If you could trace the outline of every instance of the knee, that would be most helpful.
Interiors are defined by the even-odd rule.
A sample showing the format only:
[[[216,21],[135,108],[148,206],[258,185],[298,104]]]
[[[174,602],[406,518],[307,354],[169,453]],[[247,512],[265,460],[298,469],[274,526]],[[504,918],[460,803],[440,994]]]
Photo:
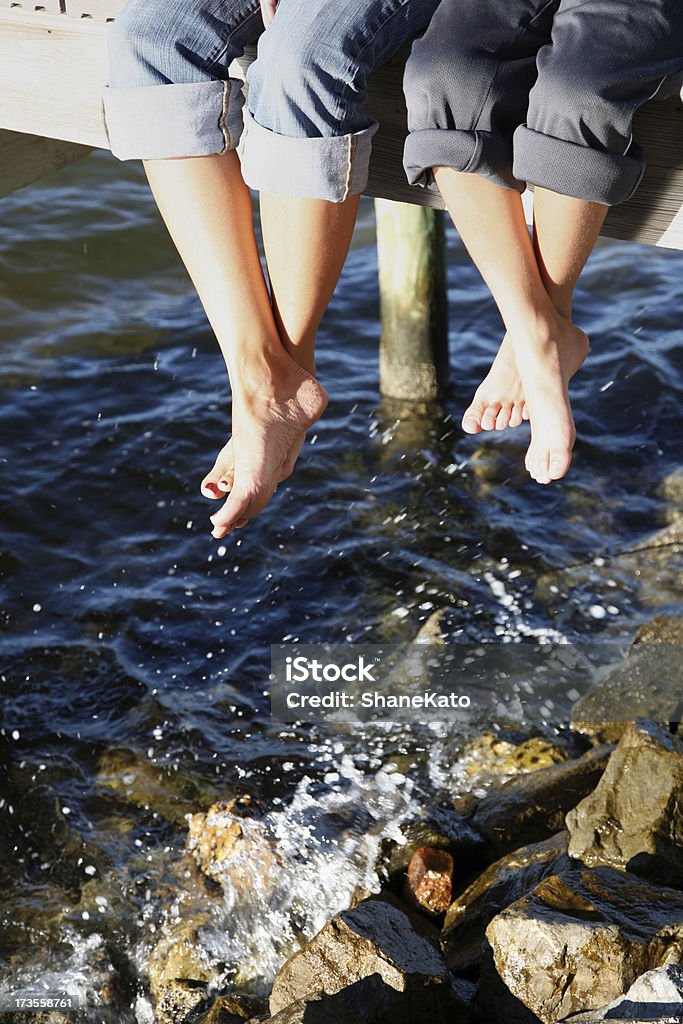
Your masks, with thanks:
[[[328,136],[346,133],[346,113],[348,92],[345,88],[343,55],[320,46],[319,38],[311,40],[304,31],[297,35],[289,33],[284,37],[275,33],[276,22],[260,39],[257,59],[249,70],[249,107],[257,122],[272,131],[289,136]]]
[[[481,56],[476,57],[463,42],[429,32],[414,44],[405,68],[404,85],[410,131],[437,129],[452,129],[475,130],[485,97],[489,90],[493,71]]]
[[[526,126],[537,132],[575,142],[586,134],[599,129],[599,124],[608,119],[607,109],[609,105],[604,96],[604,83],[595,76],[590,75],[585,68],[581,70],[571,63],[564,65],[556,60],[552,66],[539,68],[539,76],[530,94]]]
[[[128,0],[122,12],[117,18],[108,35],[109,83],[111,87],[127,88],[195,81],[203,61],[191,39],[197,20],[193,12],[178,10],[173,18],[168,17],[168,4],[161,0]]]

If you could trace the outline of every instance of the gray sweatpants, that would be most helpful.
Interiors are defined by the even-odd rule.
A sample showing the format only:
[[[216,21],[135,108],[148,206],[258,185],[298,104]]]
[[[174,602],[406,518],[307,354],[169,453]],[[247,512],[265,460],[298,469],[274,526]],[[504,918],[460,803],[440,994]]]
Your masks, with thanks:
[[[624,201],[636,190],[644,169],[644,155],[632,138],[632,120],[639,106],[666,88],[666,82],[683,67],[683,0],[442,0],[425,35],[415,42],[406,69],[404,86],[408,107],[409,136],[405,144],[404,165],[410,183],[423,185],[432,183],[431,168],[442,165],[480,174],[504,187],[522,189],[527,182],[556,192],[611,205]]]

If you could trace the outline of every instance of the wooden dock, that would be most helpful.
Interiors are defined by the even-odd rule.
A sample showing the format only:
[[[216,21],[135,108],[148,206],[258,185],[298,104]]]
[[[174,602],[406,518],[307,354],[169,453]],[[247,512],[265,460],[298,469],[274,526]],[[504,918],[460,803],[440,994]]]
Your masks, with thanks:
[[[109,148],[102,112],[101,89],[106,77],[106,32],[123,5],[123,0],[0,0],[0,130],[0,195],[84,155],[74,145]],[[683,249],[683,106],[679,98],[648,103],[637,118],[635,136],[648,153],[648,171],[635,198],[610,212],[604,232],[608,236]],[[369,109],[382,125],[375,141],[368,195],[441,208],[439,196],[408,186],[403,175],[400,157],[405,130],[405,111],[401,87],[402,59],[392,61],[372,77]],[[253,52],[234,71],[243,75]],[[6,132],[20,133],[19,138]]]
[[[0,196],[30,183],[70,163],[95,148],[109,149],[100,93],[107,76],[106,36],[125,0],[0,0]],[[602,233],[607,236],[683,250],[683,105],[679,97],[647,104],[636,117],[635,138],[646,149],[649,165],[639,190],[630,201],[610,211]],[[407,185],[400,159],[406,130],[406,115],[401,84],[404,56],[396,58],[371,77],[368,111],[381,125],[375,137],[367,195],[411,205],[403,208],[414,245],[428,245],[432,264],[441,242],[438,231],[414,207],[444,208],[438,194]],[[444,324],[433,325],[434,310],[443,307],[441,272],[436,267],[431,282],[409,276],[420,273],[420,259],[414,259],[399,271],[386,263],[391,246],[379,247],[385,249],[384,280],[399,282],[405,299],[405,288],[420,289],[426,327],[437,338],[434,367],[443,366]],[[434,394],[444,382],[444,371],[432,369],[424,378],[424,395]],[[403,383],[387,386],[400,397],[415,397],[415,375],[408,373]],[[383,322],[392,318],[395,306],[385,288],[383,292]],[[232,73],[243,78],[254,51],[233,66]],[[386,211],[377,218],[397,233],[396,217],[387,217]],[[391,377],[389,350],[384,346],[385,381]],[[392,360],[405,366],[405,351]]]

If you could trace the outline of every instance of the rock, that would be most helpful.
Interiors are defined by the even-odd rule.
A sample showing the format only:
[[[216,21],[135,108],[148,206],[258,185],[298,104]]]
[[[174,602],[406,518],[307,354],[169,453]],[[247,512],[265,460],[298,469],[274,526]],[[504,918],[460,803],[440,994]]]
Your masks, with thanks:
[[[658,1021],[664,1018],[676,1018],[680,1020],[683,1015],[683,966],[676,964],[670,964],[645,973],[638,978],[624,995],[595,1012],[574,1014],[570,1019],[571,1024],[593,1021],[615,1020],[628,1021]]]
[[[663,643],[668,644],[683,645],[683,616],[676,616],[660,615],[640,627],[634,637],[631,646],[636,647],[641,644]]]
[[[10,1024],[73,1024],[74,1018],[72,1014],[65,1014],[55,1011],[42,1013],[28,1012],[0,1014],[0,1020],[5,1020]]]
[[[402,888],[405,873],[416,850],[423,846],[446,851],[453,857],[459,874],[466,875],[480,862],[485,855],[487,845],[484,839],[473,829],[464,816],[454,815],[451,804],[434,804],[426,809],[424,817],[420,820],[402,824],[401,829],[405,842],[401,845],[393,839],[385,838],[382,843],[376,869],[380,878]]]
[[[368,900],[352,910],[345,911],[331,919],[305,946],[285,963],[275,978],[270,998],[270,1010],[274,1015],[297,1000],[315,998],[322,992],[329,996],[345,991],[338,1001],[350,1012],[360,1015],[362,1020],[368,1020],[388,1007],[423,1001],[424,1005],[429,1004],[431,988],[447,988],[448,970],[441,954],[425,939],[417,935],[405,914],[381,900]]]
[[[630,722],[638,718],[663,723],[680,722],[683,712],[683,617],[660,616],[640,628],[624,662],[607,675],[591,690],[576,702],[572,710],[571,728],[602,742],[617,742]]]
[[[212,896],[210,883],[198,870],[189,856],[185,855],[166,867],[164,882],[156,887],[155,896],[161,903],[161,910],[142,947],[146,949],[145,967],[152,999],[158,1004],[164,994],[178,982],[187,982],[196,987],[216,984],[220,980],[221,970],[206,953],[201,937],[202,930],[212,925],[215,900]]]
[[[639,975],[668,963],[680,961],[683,955],[683,894],[673,889],[657,887],[611,868],[569,870],[542,880],[531,893],[512,904],[493,919],[485,932],[489,948],[483,962],[479,1007],[495,1018],[513,1022],[538,1018],[545,1024],[552,1024],[575,1012],[597,1009],[626,992]]]
[[[448,852],[430,847],[419,847],[413,855],[408,868],[405,889],[406,899],[418,908],[422,908],[434,914],[441,914],[447,911],[451,901],[452,889],[452,878],[454,867],[453,858]]]
[[[388,986],[377,974],[331,995],[320,992],[290,1004],[268,1019],[268,1024],[409,1024],[436,1024],[447,1021],[457,1024],[474,1024],[476,1020],[472,1006],[478,988],[471,982],[455,979],[449,984],[400,993]]]
[[[435,644],[441,646],[445,644],[448,633],[445,623],[445,609],[438,609],[431,614],[421,626],[413,641],[414,643],[423,644]]]
[[[206,999],[207,995],[206,986],[196,982],[177,980],[165,985],[160,993],[156,1004],[154,1020],[156,1024],[185,1024],[192,1013],[197,1010]]]
[[[174,772],[152,763],[146,758],[126,748],[111,748],[101,756],[96,777],[98,786],[114,794],[119,800],[158,815],[177,826],[185,827],[187,815],[196,809],[202,798],[206,799],[197,784],[182,773]]]
[[[544,878],[555,873],[559,868],[570,864],[567,854],[568,832],[563,832],[539,843],[533,844],[508,854],[487,868],[451,905],[447,913],[441,935],[442,943],[448,966],[455,972],[468,972],[479,965],[485,931],[489,923],[500,911],[531,891]]]
[[[267,1024],[361,1024],[365,1020],[347,1008],[343,1000],[343,995],[326,996],[320,992],[309,999],[300,999],[286,1007],[272,1017],[267,1018]]]
[[[468,745],[463,752],[462,761],[468,775],[483,779],[490,777],[510,776],[534,771],[569,760],[571,755],[566,745],[562,745],[542,737],[532,737],[523,739],[516,742],[507,736],[489,732],[484,734]]]
[[[543,840],[564,829],[564,815],[594,789],[600,778],[613,748],[609,746],[603,746],[589,751],[580,758],[551,766],[513,778],[490,789],[484,797],[478,798],[468,795],[455,803],[454,810],[465,817],[470,826],[486,840],[494,855],[501,856],[518,847]]]
[[[209,877],[232,889],[238,899],[257,890],[266,898],[277,887],[280,863],[273,845],[265,834],[260,822],[262,812],[257,802],[246,796],[229,802],[214,804],[206,814],[201,813],[190,815],[187,845],[201,871]]]
[[[566,821],[570,834],[569,854],[589,866],[605,865],[629,870],[669,885],[683,886],[683,742],[662,727],[651,723],[630,724],[623,734],[595,790],[567,814]]]
[[[245,1021],[252,1020],[257,1013],[265,1008],[260,1000],[250,997],[235,995],[219,996],[209,1009],[197,1017],[194,1024],[241,1024]]]

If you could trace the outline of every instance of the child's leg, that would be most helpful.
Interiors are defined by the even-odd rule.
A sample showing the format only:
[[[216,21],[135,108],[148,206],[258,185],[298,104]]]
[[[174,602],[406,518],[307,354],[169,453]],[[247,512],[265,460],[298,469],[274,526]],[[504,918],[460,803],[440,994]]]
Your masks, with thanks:
[[[523,186],[512,174],[512,132],[525,118],[529,91],[535,79],[537,50],[549,39],[556,4],[501,3],[497,0],[444,0],[426,34],[415,46],[405,74],[411,134],[406,144],[405,163],[411,181],[427,181],[430,167],[458,230],[498,304],[524,384],[534,398],[528,402],[536,443],[531,473],[542,483],[567,471],[575,431],[566,391],[569,364],[583,357],[587,343],[585,337],[555,311],[543,284],[525,221],[519,192]],[[521,421],[521,403],[507,396],[488,415]],[[501,369],[513,391],[520,385],[510,358]]]
[[[509,374],[509,390],[504,396],[496,415],[503,411],[510,419],[515,411],[514,405],[525,395],[532,428],[532,441],[527,462],[528,471],[541,484],[563,476],[569,466],[575,433],[567,389],[570,377],[585,356],[588,345],[585,335],[556,311],[545,289],[526,224],[519,194],[475,175],[465,174],[443,166],[434,170],[437,183],[464,243],[492,293],[503,319],[514,358],[515,373],[511,359],[505,369]]]
[[[572,297],[578,278],[599,234],[607,208],[601,204],[587,202],[537,189],[534,194],[534,247],[537,261],[545,289],[558,313],[569,320],[572,313]],[[506,335],[487,375],[478,388],[471,404],[463,416],[463,429],[469,433],[517,426],[529,416],[525,403],[522,382],[517,370],[510,338]],[[573,357],[565,361],[565,372],[570,379],[583,362],[584,347],[577,347]]]

